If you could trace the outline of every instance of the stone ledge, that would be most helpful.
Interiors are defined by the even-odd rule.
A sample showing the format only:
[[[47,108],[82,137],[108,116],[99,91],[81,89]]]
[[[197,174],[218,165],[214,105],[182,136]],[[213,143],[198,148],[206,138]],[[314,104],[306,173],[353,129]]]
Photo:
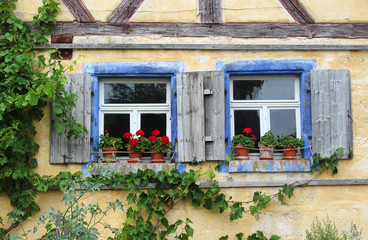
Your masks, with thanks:
[[[229,164],[229,172],[286,172],[310,172],[310,160],[306,159],[301,160],[292,160],[294,161],[288,160],[254,160],[232,161]]]

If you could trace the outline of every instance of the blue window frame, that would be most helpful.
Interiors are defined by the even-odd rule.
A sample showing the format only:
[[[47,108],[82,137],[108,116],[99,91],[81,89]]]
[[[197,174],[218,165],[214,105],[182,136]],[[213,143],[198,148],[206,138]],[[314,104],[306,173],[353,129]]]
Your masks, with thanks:
[[[100,80],[103,78],[170,78],[170,96],[171,128],[171,139],[177,139],[177,100],[175,95],[176,87],[176,74],[184,71],[184,62],[136,62],[132,63],[112,62],[110,63],[87,63],[84,68],[84,74],[91,74],[91,89],[92,93],[91,102],[91,124],[90,135],[93,140],[91,147],[91,152],[98,152],[99,126],[100,86]],[[90,162],[97,162],[97,154],[91,154]]]
[[[305,142],[305,147],[309,147],[309,142],[308,137],[310,137],[312,133],[311,114],[311,97],[309,93],[310,91],[310,70],[316,68],[316,60],[312,59],[298,59],[294,60],[284,59],[279,60],[265,60],[243,61],[233,61],[229,62],[225,61],[216,61],[216,70],[221,70],[225,72],[225,92],[229,93],[225,97],[225,134],[227,139],[231,139],[231,130],[230,107],[230,96],[229,92],[230,88],[230,76],[242,75],[246,76],[253,75],[295,75],[299,76],[300,103],[301,134]],[[311,154],[309,149],[305,149],[303,157],[307,157]],[[230,155],[231,147],[226,147],[226,154]]]

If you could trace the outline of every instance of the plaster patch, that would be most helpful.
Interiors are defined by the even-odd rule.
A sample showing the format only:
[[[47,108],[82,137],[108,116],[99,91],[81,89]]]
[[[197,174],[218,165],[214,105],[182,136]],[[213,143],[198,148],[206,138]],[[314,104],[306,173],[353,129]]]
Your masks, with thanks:
[[[360,102],[359,107],[359,108],[363,110],[363,111],[368,113],[368,104],[366,100],[364,100]]]
[[[364,147],[368,146],[368,137],[355,136],[353,139],[354,145],[356,147]]]
[[[357,162],[353,164],[352,168],[355,169],[368,169],[368,156],[367,154],[364,158]]]

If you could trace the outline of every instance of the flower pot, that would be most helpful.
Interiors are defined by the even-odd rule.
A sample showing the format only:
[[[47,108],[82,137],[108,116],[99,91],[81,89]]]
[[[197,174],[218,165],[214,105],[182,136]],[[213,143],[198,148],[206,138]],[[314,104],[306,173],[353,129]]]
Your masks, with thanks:
[[[116,162],[115,160],[117,156],[117,154],[118,148],[113,147],[109,148],[105,147],[103,149],[102,147],[103,154],[103,158],[104,158],[102,162]]]
[[[137,163],[141,161],[142,156],[142,152],[134,152],[130,149],[128,149],[129,153],[130,160],[129,158],[128,163]]]
[[[273,154],[274,148],[273,146],[269,146],[261,144],[262,145],[259,145],[260,156],[260,160],[273,160]]]
[[[243,145],[237,145],[235,146],[237,154],[235,158],[235,160],[240,161],[245,160],[249,160],[249,148]]]
[[[296,155],[297,149],[290,146],[286,146],[288,147],[284,147],[283,150],[284,155],[283,160],[296,160]]]
[[[164,152],[156,152],[156,150],[154,149],[150,149],[151,153],[151,162],[154,163],[165,163],[165,160],[163,159],[164,157]]]

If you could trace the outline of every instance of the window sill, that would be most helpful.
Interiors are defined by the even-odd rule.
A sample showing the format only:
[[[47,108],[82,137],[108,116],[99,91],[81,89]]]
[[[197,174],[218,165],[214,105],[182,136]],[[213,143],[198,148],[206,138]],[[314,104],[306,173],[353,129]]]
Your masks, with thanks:
[[[249,160],[238,161],[234,160],[229,162],[228,168],[228,172],[232,173],[237,172],[310,172],[310,160],[308,159],[292,160],[294,161],[288,160],[267,160],[251,159]]]
[[[131,172],[136,172],[139,170],[151,169],[157,172],[160,171],[169,171],[177,168],[180,172],[180,167],[178,164],[172,163],[134,163],[120,162],[118,163],[92,163],[90,167],[89,168],[89,172],[93,175],[103,175],[104,173],[111,172],[117,172],[123,174],[128,174]]]

